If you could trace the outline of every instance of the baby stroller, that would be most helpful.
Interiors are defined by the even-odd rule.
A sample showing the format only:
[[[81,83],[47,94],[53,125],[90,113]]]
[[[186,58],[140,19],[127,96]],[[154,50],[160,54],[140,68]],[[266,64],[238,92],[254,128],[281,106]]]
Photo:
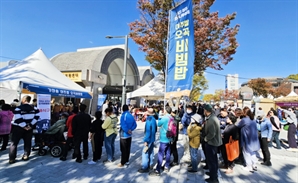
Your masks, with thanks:
[[[43,132],[41,136],[41,141],[38,152],[38,155],[42,156],[46,155],[48,151],[49,151],[52,156],[55,157],[60,157],[62,153],[63,148],[66,142],[65,138],[63,134],[66,128],[66,125],[62,125],[56,128],[59,128],[55,130],[57,132],[52,134],[48,133],[48,130]]]

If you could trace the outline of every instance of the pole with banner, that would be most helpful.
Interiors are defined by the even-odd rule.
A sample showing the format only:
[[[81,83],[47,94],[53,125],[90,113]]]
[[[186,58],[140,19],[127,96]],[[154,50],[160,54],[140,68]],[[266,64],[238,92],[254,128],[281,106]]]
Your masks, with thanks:
[[[192,8],[192,0],[187,0],[182,3],[176,7],[170,10],[169,17],[168,48],[167,61],[166,80],[165,85],[166,85],[165,98],[170,99],[168,98],[174,97],[189,96],[192,89],[192,84],[194,72],[194,60],[195,56],[194,39],[193,11]]]
[[[97,107],[97,111],[100,111],[103,104],[106,99],[107,95],[105,94],[99,94],[98,96]]]

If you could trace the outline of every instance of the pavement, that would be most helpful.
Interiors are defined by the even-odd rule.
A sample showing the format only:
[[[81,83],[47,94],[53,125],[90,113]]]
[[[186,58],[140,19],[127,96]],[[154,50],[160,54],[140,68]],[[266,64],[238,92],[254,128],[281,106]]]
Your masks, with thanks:
[[[133,133],[130,161],[130,165],[123,168],[116,167],[120,161],[120,156],[119,135],[116,141],[116,152],[115,156],[116,160],[112,163],[103,165],[102,161],[106,159],[105,149],[103,146],[103,155],[101,159],[97,164],[93,165],[88,164],[92,157],[91,146],[89,146],[89,159],[85,160],[81,163],[77,163],[71,158],[72,152],[69,152],[66,161],[61,161],[57,158],[52,157],[49,153],[44,156],[38,156],[37,151],[33,151],[29,161],[21,161],[23,151],[22,142],[18,149],[17,162],[14,164],[8,164],[8,150],[0,152],[0,182],[17,182],[22,183],[27,182],[46,183],[50,182],[75,183],[101,182],[102,183],[141,183],[145,182],[156,183],[185,183],[190,182],[203,183],[205,178],[208,178],[203,169],[204,163],[198,164],[199,170],[196,174],[187,172],[187,164],[182,162],[178,166],[172,167],[168,173],[162,172],[160,177],[152,177],[145,173],[141,174],[136,171],[141,167],[141,156],[143,144],[142,140],[144,132],[144,123],[138,121],[138,127]],[[272,165],[271,167],[264,166],[259,163],[257,172],[251,173],[244,170],[241,165],[236,165],[233,174],[226,175],[222,169],[218,171],[220,183],[232,183],[230,182],[240,183],[253,182],[260,183],[264,182],[269,183],[281,182],[282,183],[298,183],[298,152],[291,152],[285,150],[287,144],[283,144],[283,148],[280,150],[274,148],[270,148]],[[182,140],[178,140],[178,147],[179,159],[183,153],[183,149]],[[286,132],[284,130],[279,138],[286,139]],[[155,148],[155,161],[157,156],[158,148]],[[258,157],[262,157],[260,150]],[[201,159],[200,155],[198,158]]]

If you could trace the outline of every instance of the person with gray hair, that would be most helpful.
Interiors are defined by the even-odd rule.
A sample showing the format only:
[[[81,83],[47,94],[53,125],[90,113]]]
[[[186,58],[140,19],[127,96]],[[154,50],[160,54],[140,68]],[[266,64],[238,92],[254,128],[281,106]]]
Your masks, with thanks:
[[[295,139],[297,123],[297,119],[293,109],[291,108],[287,109],[289,110],[283,109],[282,110],[285,114],[286,120],[289,125],[288,131],[288,135],[287,135],[289,147],[287,150],[290,151],[298,151],[297,146],[296,139]]]

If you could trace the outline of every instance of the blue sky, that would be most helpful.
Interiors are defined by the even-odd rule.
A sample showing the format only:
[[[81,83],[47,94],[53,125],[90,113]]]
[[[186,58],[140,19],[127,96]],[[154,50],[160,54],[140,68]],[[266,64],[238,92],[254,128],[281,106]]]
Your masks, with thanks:
[[[18,59],[22,59],[28,56],[41,47],[48,58],[63,52],[72,52],[80,48],[103,46],[125,43],[123,39],[106,39],[105,35],[125,35],[129,33],[128,23],[140,18],[139,12],[136,8],[137,0],[70,0],[17,0],[0,0],[0,61],[6,61],[10,59],[4,57]],[[298,73],[298,0],[217,0],[210,11],[219,11],[220,17],[233,12],[237,12],[237,18],[231,23],[236,24],[240,24],[240,30],[237,39],[240,45],[237,52],[234,56],[234,60],[224,67],[224,71],[219,71],[207,69],[208,72],[216,73],[222,75],[239,73],[239,77],[246,78],[269,77],[273,76],[286,77],[289,75]],[[225,83],[225,77],[217,75],[206,73],[207,80],[209,81],[209,89],[204,93],[212,93],[217,89],[224,89]],[[148,65],[144,53],[139,51],[137,45],[130,39],[129,44],[130,53],[136,61],[138,65]],[[240,84],[248,79],[239,79]]]

